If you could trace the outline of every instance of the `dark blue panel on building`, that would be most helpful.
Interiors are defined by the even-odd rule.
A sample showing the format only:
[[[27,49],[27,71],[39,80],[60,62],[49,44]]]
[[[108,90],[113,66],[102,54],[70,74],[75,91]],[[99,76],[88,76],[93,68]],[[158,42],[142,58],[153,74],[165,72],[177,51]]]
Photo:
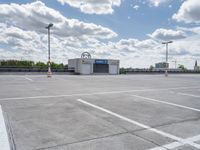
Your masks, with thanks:
[[[95,64],[108,64],[108,60],[100,60],[96,59],[95,62]]]

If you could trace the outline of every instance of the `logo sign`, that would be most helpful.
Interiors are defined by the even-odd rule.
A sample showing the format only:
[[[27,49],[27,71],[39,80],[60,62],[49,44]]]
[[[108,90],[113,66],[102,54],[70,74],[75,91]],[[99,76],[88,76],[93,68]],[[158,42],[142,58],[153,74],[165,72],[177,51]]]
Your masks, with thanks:
[[[95,64],[108,64],[108,60],[95,60]]]

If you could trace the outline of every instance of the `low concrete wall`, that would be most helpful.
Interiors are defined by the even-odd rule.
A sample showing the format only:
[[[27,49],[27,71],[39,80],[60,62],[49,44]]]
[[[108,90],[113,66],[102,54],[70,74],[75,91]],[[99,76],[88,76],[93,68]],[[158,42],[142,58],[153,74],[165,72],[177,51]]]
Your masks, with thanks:
[[[27,75],[25,74],[30,75],[28,74],[33,75],[43,75],[47,74],[48,69],[47,68],[45,69],[42,68],[42,69],[39,67],[0,67],[0,74],[5,75],[9,75],[10,73],[10,75],[14,74],[19,75]],[[68,68],[60,68],[62,69],[57,68],[53,68],[51,69],[54,75],[55,74],[74,74],[74,71],[72,70],[68,70]]]
[[[123,74],[163,74],[166,72],[162,71],[164,72],[156,72],[150,71],[147,71],[143,72],[127,72]],[[187,71],[189,72],[185,71],[181,71],[183,72],[168,72],[168,74],[200,74],[200,72],[191,72]]]
[[[0,75],[47,75],[47,72],[0,72]],[[74,75],[74,73],[72,72],[52,72],[52,74],[59,75]]]

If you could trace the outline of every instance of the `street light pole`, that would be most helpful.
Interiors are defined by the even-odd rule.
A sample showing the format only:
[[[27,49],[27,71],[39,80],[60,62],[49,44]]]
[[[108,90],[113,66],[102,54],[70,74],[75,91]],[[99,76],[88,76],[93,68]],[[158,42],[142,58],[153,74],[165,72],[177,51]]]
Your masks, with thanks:
[[[168,62],[168,45],[171,43],[173,43],[173,41],[166,41],[168,42],[163,42],[162,44],[166,45],[166,61],[165,72],[165,76],[168,77],[168,64],[167,66]]]
[[[50,24],[46,27],[45,27],[48,31],[48,68],[47,77],[51,77],[52,73],[51,71],[51,67],[50,54],[50,28],[53,27],[53,24]]]

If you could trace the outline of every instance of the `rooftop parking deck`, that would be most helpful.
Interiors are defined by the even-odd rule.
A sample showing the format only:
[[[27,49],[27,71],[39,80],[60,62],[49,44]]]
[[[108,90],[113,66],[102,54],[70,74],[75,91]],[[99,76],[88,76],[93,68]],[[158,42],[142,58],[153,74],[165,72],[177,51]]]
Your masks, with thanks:
[[[200,75],[171,75],[167,78],[162,75],[128,75],[108,76],[104,75],[98,76],[86,76],[54,75],[52,78],[48,78],[44,75],[0,75],[0,103],[1,107],[0,119],[4,120],[6,127],[3,126],[3,121],[0,122],[0,139],[5,139],[0,141],[0,147],[9,143],[13,149],[20,150],[170,150],[193,150],[200,149]],[[6,141],[6,132],[10,141]]]

